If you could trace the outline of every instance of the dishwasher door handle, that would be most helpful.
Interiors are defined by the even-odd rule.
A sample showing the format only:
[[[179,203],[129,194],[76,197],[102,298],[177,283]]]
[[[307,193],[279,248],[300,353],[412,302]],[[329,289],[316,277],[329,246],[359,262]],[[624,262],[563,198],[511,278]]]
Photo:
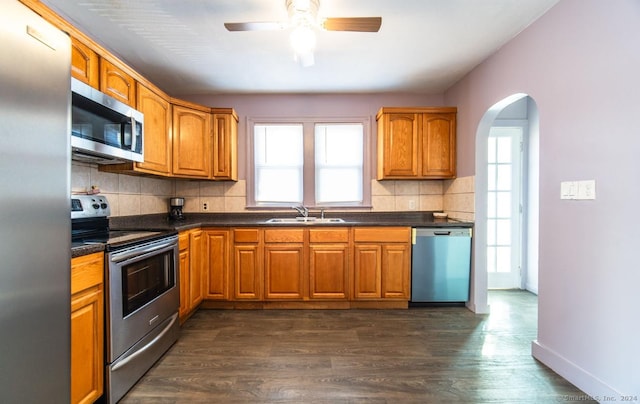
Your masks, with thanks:
[[[433,235],[438,236],[447,236],[451,235],[451,232],[449,231],[435,231],[434,230]]]

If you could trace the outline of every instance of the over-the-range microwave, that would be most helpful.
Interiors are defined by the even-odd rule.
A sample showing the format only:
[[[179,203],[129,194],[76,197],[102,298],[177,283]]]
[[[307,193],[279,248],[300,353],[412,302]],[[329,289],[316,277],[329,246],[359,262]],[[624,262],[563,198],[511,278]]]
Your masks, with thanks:
[[[71,138],[72,160],[101,164],[115,164],[127,161],[143,162],[143,127],[144,119],[142,113],[112,97],[99,91],[72,77],[71,85],[72,91],[72,110],[71,115],[72,125]]]

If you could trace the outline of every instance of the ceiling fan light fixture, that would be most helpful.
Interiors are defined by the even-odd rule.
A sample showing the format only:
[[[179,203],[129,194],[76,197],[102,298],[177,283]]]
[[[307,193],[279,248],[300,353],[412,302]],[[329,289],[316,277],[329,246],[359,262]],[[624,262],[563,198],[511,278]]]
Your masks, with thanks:
[[[298,26],[293,29],[290,35],[290,42],[292,47],[296,54],[300,55],[310,53],[314,51],[316,43],[316,36],[314,31],[309,25],[303,24]]]

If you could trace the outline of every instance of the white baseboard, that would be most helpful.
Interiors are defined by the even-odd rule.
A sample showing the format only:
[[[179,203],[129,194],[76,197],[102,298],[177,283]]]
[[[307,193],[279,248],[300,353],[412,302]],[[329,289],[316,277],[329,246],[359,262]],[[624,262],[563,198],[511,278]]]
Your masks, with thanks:
[[[477,305],[473,302],[469,300],[466,304],[466,307],[471,311],[477,314],[489,314],[490,312],[490,306],[488,305]]]
[[[581,390],[588,396],[594,400],[600,402],[620,401],[620,397],[625,396],[590,373],[565,358],[536,340],[532,342],[532,356],[538,360]],[[637,400],[628,402],[639,402]],[[579,397],[574,399],[583,399]]]
[[[537,285],[528,284],[528,282],[525,287],[526,289],[527,290],[537,295],[538,295],[538,289]]]

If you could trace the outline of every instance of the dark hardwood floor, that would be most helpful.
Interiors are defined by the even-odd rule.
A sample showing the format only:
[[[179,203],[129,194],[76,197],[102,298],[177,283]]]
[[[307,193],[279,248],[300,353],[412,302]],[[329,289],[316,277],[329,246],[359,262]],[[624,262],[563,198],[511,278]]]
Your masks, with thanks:
[[[587,396],[531,356],[531,342],[536,338],[537,300],[536,295],[520,291],[492,291],[489,295],[492,315],[477,315],[464,308],[413,308],[406,310],[200,310],[184,324],[180,339],[123,399],[122,403],[444,403],[552,403],[583,400]]]

